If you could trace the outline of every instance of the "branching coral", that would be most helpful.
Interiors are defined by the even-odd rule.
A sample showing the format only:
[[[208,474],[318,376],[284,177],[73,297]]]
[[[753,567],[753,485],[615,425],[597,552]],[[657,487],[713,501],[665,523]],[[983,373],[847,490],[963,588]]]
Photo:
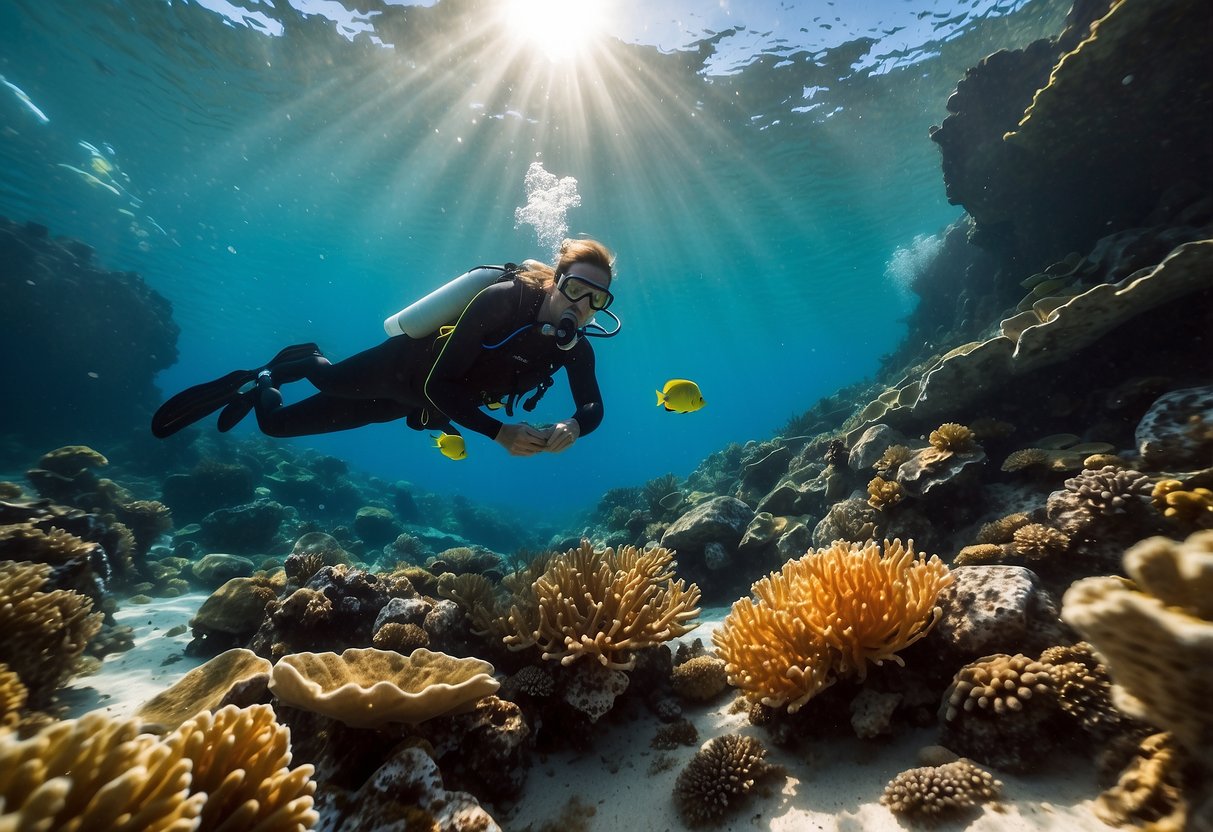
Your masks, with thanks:
[[[192,762],[191,793],[205,795],[199,828],[221,832],[302,832],[317,823],[318,815],[312,808],[316,783],[311,778],[314,768],[309,763],[291,769],[290,730],[277,723],[273,709],[267,705],[256,705],[246,709],[227,706],[214,713],[204,713],[185,723],[166,739],[166,744],[178,754]]]
[[[54,829],[60,832],[85,832],[102,829],[123,832],[178,832],[195,828],[207,794],[189,795],[191,763],[177,749],[139,732],[136,721],[116,721],[98,711],[76,720],[59,722],[23,742],[0,734],[0,810],[11,829]]]
[[[889,446],[877,461],[873,467],[881,477],[888,479],[894,477],[898,468],[912,457],[913,452],[908,446],[897,444]]]
[[[699,588],[693,583],[687,588],[682,580],[674,581],[673,552],[658,546],[644,551],[632,546],[596,551],[587,539],[578,548],[553,558],[546,569],[522,595],[531,601],[515,605],[499,624],[510,632],[503,640],[512,651],[540,646],[545,660],[559,659],[562,665],[568,665],[587,655],[609,668],[625,670],[633,668],[636,650],[661,643],[689,632],[698,613]]]
[[[499,638],[507,635],[497,625],[500,616],[495,585],[482,575],[473,573],[457,574],[445,573],[439,577],[437,591],[440,596],[454,601],[464,611],[471,623],[473,631],[480,635],[494,635]]]
[[[1031,523],[1020,527],[1013,533],[1012,542],[1014,551],[1028,560],[1040,560],[1065,552],[1069,545],[1069,538],[1058,530],[1042,524]]]
[[[880,801],[896,814],[926,818],[934,818],[954,813],[994,798],[1000,794],[1001,783],[970,760],[963,758],[942,765],[915,768],[901,773],[888,784]]]
[[[903,663],[896,653],[926,635],[942,613],[934,604],[940,591],[953,580],[949,570],[936,555],[928,559],[914,553],[912,540],[906,546],[896,539],[881,546],[873,541],[854,545],[841,540],[784,565],[783,569],[755,583],[751,592],[759,599],[742,598],[712,638],[726,664],[730,684],[742,689],[750,699],[771,707],[785,707],[793,713],[840,677],[851,676],[864,680],[869,662],[878,665],[887,660]]]
[[[766,751],[758,740],[752,737],[731,734],[715,738],[696,754],[677,779],[674,790],[674,797],[681,816],[688,825],[697,825],[714,822],[736,807],[754,787],[756,781],[775,770],[764,761]]]
[[[14,727],[20,722],[20,712],[24,708],[28,694],[27,690],[16,673],[12,672],[4,663],[0,662],[0,730]]]
[[[1012,540],[1015,531],[1031,522],[1029,516],[1025,513],[1013,513],[997,520],[986,523],[981,527],[976,536],[976,544],[998,544],[1007,543]]]
[[[1164,732],[1146,737],[1138,746],[1132,759],[1113,787],[1102,793],[1095,803],[1094,810],[1097,816],[1106,823],[1118,827],[1130,826],[1162,832],[1177,832],[1201,826],[1188,827],[1189,801],[1186,793],[1193,790],[1187,789],[1183,772],[1183,756],[1172,735]]]
[[[227,832],[302,832],[317,822],[311,796],[315,788],[310,764],[290,770],[289,730],[276,724],[272,708],[260,705],[243,711],[231,705],[214,714],[206,713],[186,723],[163,740],[138,732],[138,721],[118,721],[96,711],[78,720],[57,723],[23,742],[0,734],[0,828],[26,830],[51,829],[78,832],[100,829],[140,832],[150,831],[179,832],[197,828]]]
[[[976,448],[975,436],[972,430],[966,426],[955,423],[944,423],[930,433],[928,439],[931,446],[940,451],[952,453],[968,453]]]
[[[880,477],[875,477],[868,483],[868,504],[878,510],[883,510],[899,503],[904,497],[902,486],[896,481],[890,481]]]
[[[1149,478],[1143,473],[1113,466],[1106,466],[1097,470],[1085,470],[1078,476],[1065,480],[1065,489],[1050,495],[1047,504],[1047,513],[1051,522],[1068,535],[1078,534],[1100,519],[1129,514],[1144,504],[1152,489]]]
[[[6,663],[28,689],[31,702],[36,706],[46,701],[60,684],[71,674],[73,665],[91,638],[100,630],[102,613],[91,613],[92,601],[76,592],[60,590],[45,592],[39,590],[52,570],[49,565],[0,562],[0,632],[5,636],[0,642],[0,662]]]

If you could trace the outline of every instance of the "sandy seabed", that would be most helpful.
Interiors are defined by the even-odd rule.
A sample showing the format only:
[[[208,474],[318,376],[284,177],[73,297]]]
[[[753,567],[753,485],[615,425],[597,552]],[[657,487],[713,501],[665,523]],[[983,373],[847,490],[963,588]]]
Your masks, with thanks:
[[[731,731],[756,736],[768,747],[768,762],[784,767],[787,777],[767,779],[717,830],[770,830],[774,832],[878,832],[922,828],[892,814],[879,800],[885,785],[901,771],[917,766],[918,749],[936,742],[935,733],[928,728],[886,740],[832,739],[791,751],[777,748],[741,714],[728,714],[731,696],[711,705],[686,707],[684,715],[696,725],[702,742]],[[602,725],[591,752],[561,752],[534,756],[524,792],[514,805],[492,812],[506,832],[538,831],[541,827],[594,832],[674,832],[685,829],[671,797],[676,777],[697,750],[688,746],[665,752],[650,749],[649,742],[659,724],[656,719],[638,719],[631,723]],[[131,717],[140,704],[166,689],[201,662],[183,655],[190,638],[188,622],[207,595],[196,593],[143,605],[125,604],[114,617],[135,630],[135,648],[106,658],[97,674],[78,678],[61,694],[72,718],[98,708],[115,717]],[[936,831],[998,832],[1016,830],[1110,830],[1091,811],[1098,789],[1090,760],[1074,756],[1056,759],[1028,777],[994,772],[1003,785],[1001,800],[957,818],[931,824]],[[700,639],[709,644],[712,630],[722,622],[728,608],[704,609],[702,625],[682,640]],[[186,631],[171,637],[167,633],[182,624]]]

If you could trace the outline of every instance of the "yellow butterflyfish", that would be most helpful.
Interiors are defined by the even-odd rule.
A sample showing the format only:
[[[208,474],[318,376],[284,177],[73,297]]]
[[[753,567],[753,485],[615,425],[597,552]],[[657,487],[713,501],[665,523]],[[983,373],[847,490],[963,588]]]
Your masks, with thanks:
[[[701,409],[706,403],[698,386],[695,382],[683,379],[671,379],[666,382],[663,389],[657,392],[657,406],[664,406],[668,412],[689,413]]]
[[[446,457],[456,461],[465,459],[467,456],[464,438],[457,434],[451,434],[443,433],[437,436],[432,436],[435,440],[435,446]]]

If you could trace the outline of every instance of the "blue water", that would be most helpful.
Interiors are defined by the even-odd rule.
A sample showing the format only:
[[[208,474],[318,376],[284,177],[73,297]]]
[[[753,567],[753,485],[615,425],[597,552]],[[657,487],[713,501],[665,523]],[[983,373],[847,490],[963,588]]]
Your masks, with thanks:
[[[237,367],[258,366],[284,344],[315,340],[336,360],[379,342],[382,318],[474,264],[549,257],[531,225],[514,226],[529,164],[576,179],[581,204],[567,212],[568,231],[601,239],[618,253],[615,307],[625,330],[596,348],[607,416],[601,428],[564,455],[516,459],[478,435],[469,436],[467,461],[449,462],[401,423],[294,441],[341,457],[380,476],[528,512],[587,509],[611,486],[636,485],[668,471],[684,477],[707,455],[729,443],[766,438],[825,394],[869,376],[900,340],[914,300],[905,289],[907,250],[961,215],[945,198],[937,151],[926,135],[963,71],[986,54],[1060,31],[1067,3],[903,0],[874,3],[609,3],[596,37],[558,60],[494,17],[497,4],[444,0],[421,8],[386,2],[373,14],[348,12],[339,2],[243,3],[148,0],[0,0],[0,73],[29,98],[0,87],[0,214],[88,242],[106,268],[135,271],[173,303],[181,360],[157,379],[165,395]],[[672,376],[697,380],[709,404],[697,414],[673,415],[656,407],[654,391]],[[118,193],[85,180],[91,154],[81,141],[99,149],[124,179]],[[533,419],[551,422],[569,415],[572,407],[560,377]],[[88,310],[64,310],[62,326]]]

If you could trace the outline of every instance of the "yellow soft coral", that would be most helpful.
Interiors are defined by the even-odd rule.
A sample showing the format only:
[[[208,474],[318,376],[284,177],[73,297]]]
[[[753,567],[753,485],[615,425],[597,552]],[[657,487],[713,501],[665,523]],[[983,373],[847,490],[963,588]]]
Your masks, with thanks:
[[[529,589],[530,603],[513,605],[510,614],[497,622],[509,633],[503,640],[512,651],[540,646],[545,660],[558,659],[566,666],[588,655],[607,668],[626,670],[634,667],[634,651],[668,641],[693,630],[700,592],[696,584],[685,587],[682,580],[674,581],[673,552],[659,546],[643,551],[633,546],[597,551],[584,539],[579,548],[554,558]]]
[[[902,664],[897,652],[926,635],[942,613],[934,603],[940,591],[953,581],[947,567],[936,555],[928,559],[914,553],[912,540],[906,546],[896,539],[881,546],[873,541],[858,545],[841,540],[784,565],[783,569],[755,583],[752,592],[759,600],[739,599],[712,639],[725,662],[730,684],[742,689],[750,700],[794,712],[842,675],[865,679],[868,663],[879,664],[888,659]]]
[[[955,453],[965,453],[971,451],[976,447],[975,436],[973,432],[969,427],[956,423],[944,423],[930,433],[928,439],[930,445],[940,451]]]

